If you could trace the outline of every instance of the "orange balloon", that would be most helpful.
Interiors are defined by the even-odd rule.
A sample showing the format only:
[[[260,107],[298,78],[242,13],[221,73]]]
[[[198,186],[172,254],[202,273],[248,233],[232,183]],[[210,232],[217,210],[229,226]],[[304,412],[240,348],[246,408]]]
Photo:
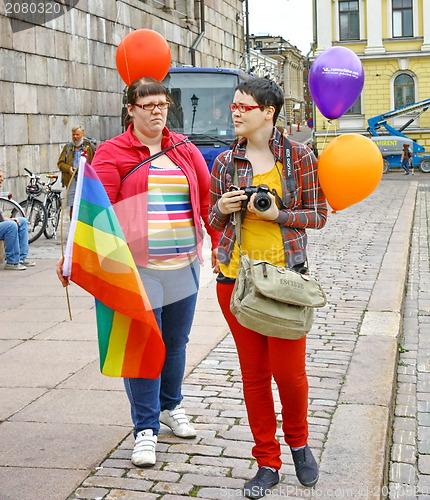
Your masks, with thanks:
[[[120,43],[116,52],[116,65],[120,76],[127,86],[136,80],[143,77],[151,77],[159,81],[163,80],[167,74],[171,63],[171,53],[170,48],[163,36],[153,30],[147,29],[138,29],[126,35]]]
[[[332,140],[324,149],[319,158],[318,172],[320,184],[328,202],[334,211],[341,210],[364,199],[373,192],[381,180],[383,173],[383,158],[377,146],[369,139],[361,135],[352,133],[339,136]]]

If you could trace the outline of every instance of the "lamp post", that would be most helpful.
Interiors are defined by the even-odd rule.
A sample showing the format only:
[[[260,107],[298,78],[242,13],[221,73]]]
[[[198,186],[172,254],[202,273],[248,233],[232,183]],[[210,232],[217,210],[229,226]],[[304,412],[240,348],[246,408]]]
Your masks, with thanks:
[[[192,119],[191,130],[191,134],[193,133],[194,121],[195,119],[196,109],[198,105],[199,98],[193,93],[192,98],[191,96],[192,110]]]

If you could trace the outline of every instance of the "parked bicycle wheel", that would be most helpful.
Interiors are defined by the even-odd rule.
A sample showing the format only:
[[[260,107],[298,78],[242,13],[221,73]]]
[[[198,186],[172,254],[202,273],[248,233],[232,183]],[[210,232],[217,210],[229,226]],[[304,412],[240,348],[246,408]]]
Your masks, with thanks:
[[[4,197],[0,197],[0,207],[5,217],[10,218],[25,217],[24,211],[18,203],[8,198]]]
[[[46,206],[47,216],[47,223],[44,232],[45,237],[49,239],[53,238],[56,234],[60,219],[61,209],[61,201],[57,196],[47,200]]]
[[[29,240],[29,244],[37,240],[45,230],[47,222],[47,213],[45,207],[41,201],[36,199],[31,200],[23,200],[20,204],[23,209],[28,222]]]

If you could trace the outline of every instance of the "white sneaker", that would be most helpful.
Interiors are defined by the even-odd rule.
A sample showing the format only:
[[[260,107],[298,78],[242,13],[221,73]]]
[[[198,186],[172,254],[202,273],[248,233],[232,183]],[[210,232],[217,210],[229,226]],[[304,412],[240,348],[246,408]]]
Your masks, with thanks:
[[[7,270],[25,270],[28,268],[20,263],[6,263],[4,267],[6,271]]]
[[[160,422],[164,424],[170,428],[176,436],[184,438],[192,438],[196,437],[197,433],[195,429],[191,425],[188,419],[189,418],[185,415],[185,411],[182,407],[178,406],[172,410],[165,410],[160,413]]]
[[[35,266],[36,263],[34,261],[30,261],[26,258],[27,259],[20,260],[20,264],[25,266],[27,267],[31,267]]]
[[[157,440],[157,436],[152,433],[154,432],[150,429],[146,429],[138,433],[135,439],[135,443],[134,448],[132,454],[131,460],[134,465],[140,467],[145,467],[154,465],[156,461],[156,456],[155,451]]]

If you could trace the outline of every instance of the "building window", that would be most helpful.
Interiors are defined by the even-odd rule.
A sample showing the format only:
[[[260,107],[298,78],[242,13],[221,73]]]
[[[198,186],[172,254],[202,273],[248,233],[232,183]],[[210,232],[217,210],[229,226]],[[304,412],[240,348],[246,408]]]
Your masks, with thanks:
[[[354,104],[345,114],[346,115],[355,115],[360,114],[362,113],[361,108],[361,95],[360,95],[357,100]]]
[[[359,40],[360,36],[359,23],[359,4],[358,0],[348,1],[344,1],[340,0],[339,3],[339,35],[341,41],[348,40]]]
[[[393,32],[393,37],[413,37],[413,17],[412,0],[392,0]]]
[[[263,48],[263,42],[261,41],[255,41],[254,43],[254,47],[255,49],[259,49]]]
[[[413,103],[415,102],[415,84],[413,78],[408,74],[404,73],[397,76],[394,81],[394,105],[396,109]]]

